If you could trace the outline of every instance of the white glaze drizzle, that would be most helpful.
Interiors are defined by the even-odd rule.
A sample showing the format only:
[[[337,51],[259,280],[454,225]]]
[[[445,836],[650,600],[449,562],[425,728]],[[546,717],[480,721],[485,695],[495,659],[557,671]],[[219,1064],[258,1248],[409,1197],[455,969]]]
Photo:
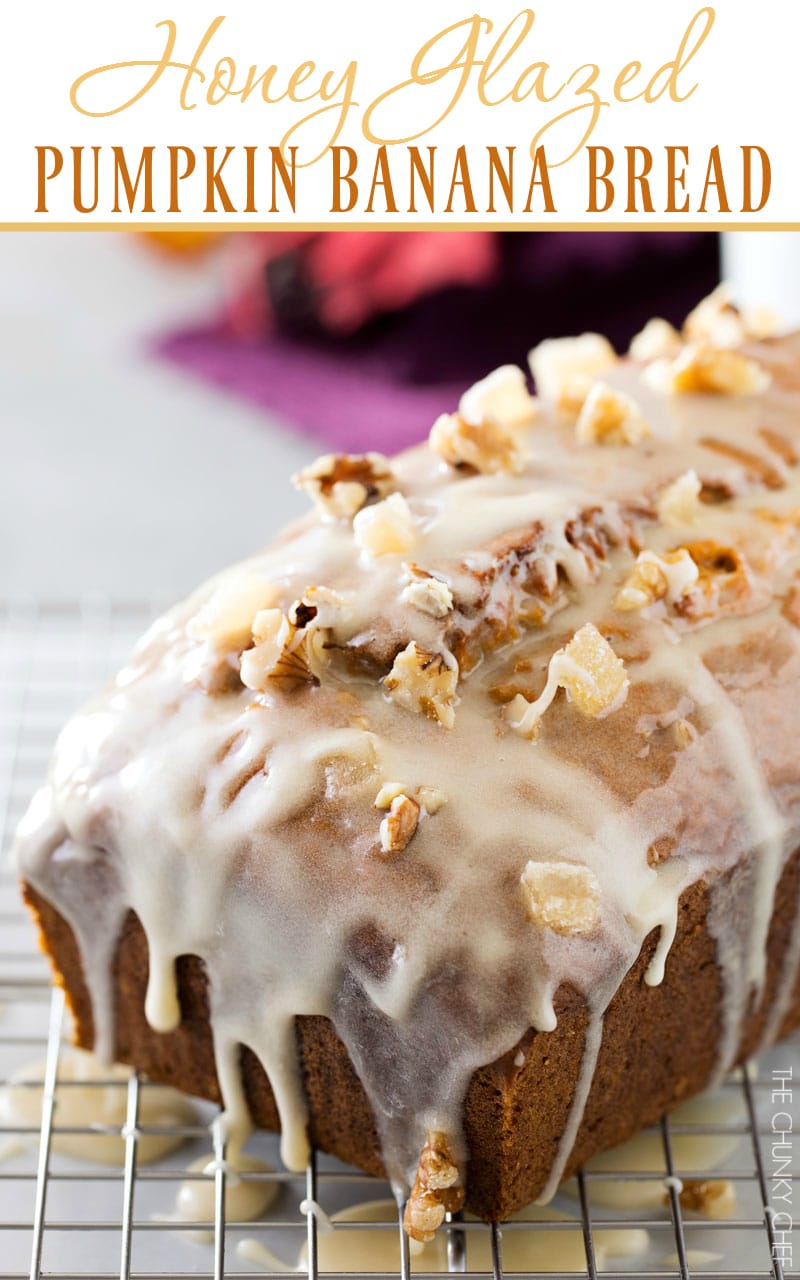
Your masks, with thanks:
[[[414,558],[449,584],[456,607],[442,620],[403,603],[403,557],[359,553],[348,524],[310,519],[292,529],[277,547],[218,577],[151,629],[111,690],[64,730],[50,781],[19,831],[18,856],[21,873],[64,914],[78,940],[93,1002],[98,1050],[113,1051],[111,967],[125,911],[135,910],[147,935],[151,963],[145,1014],[157,1031],[173,1028],[179,1016],[174,965],[181,954],[199,955],[208,973],[216,1059],[228,1148],[235,1160],[251,1129],[239,1071],[242,1044],[251,1047],[268,1072],[283,1126],[282,1157],[291,1169],[305,1164],[307,1111],[296,1060],[294,1018],[314,1014],[330,1017],[348,1049],[375,1111],[388,1173],[398,1187],[408,1181],[431,1117],[459,1145],[461,1103],[474,1070],[514,1048],[528,1028],[554,1029],[558,987],[568,980],[587,998],[589,1027],[571,1109],[545,1193],[552,1194],[569,1157],[593,1079],[605,1008],[650,932],[660,931],[645,981],[660,983],[675,932],[681,891],[705,877],[713,885],[711,918],[724,980],[719,1070],[734,1060],[748,1003],[763,990],[765,946],[776,884],[800,831],[800,777],[768,777],[752,711],[765,680],[727,690],[706,662],[770,631],[797,657],[800,644],[779,606],[800,564],[796,531],[778,559],[768,554],[780,537],[758,512],[787,513],[800,496],[797,470],[779,465],[784,487],[766,491],[745,463],[703,443],[716,437],[774,462],[757,429],[763,424],[796,439],[796,400],[778,388],[758,398],[660,397],[642,384],[636,367],[619,366],[607,378],[636,397],[653,432],[646,445],[622,450],[577,445],[570,426],[542,410],[522,437],[529,463],[523,475],[459,475],[421,448],[396,459],[394,475],[420,530]],[[187,624],[239,575],[265,587],[284,610],[314,584],[335,589],[346,603],[322,686],[294,695],[212,685],[236,672],[236,652],[218,655]],[[613,601],[633,562],[629,534],[658,556],[681,542],[675,530],[629,508],[690,469],[734,496],[700,512],[689,537],[742,546],[753,556],[746,603],[697,624],[662,602],[634,616],[614,613]],[[557,646],[587,620],[621,630],[632,694],[600,724],[585,719],[558,694],[546,709],[540,738],[531,744],[503,728],[494,694],[521,658],[542,674]],[[583,862],[601,885],[600,925],[590,944],[536,930],[524,917],[518,874],[530,857]],[[381,679],[409,638],[435,652],[455,649],[463,666],[452,731],[387,702]],[[445,791],[448,805],[423,819],[404,857],[389,863],[376,856],[378,821],[373,801],[382,782]],[[736,919],[723,888],[743,867],[756,876],[746,925]],[[695,718],[695,738],[678,751],[662,738],[684,716]],[[764,1033],[774,1034],[795,983],[785,979]],[[669,834],[676,844],[666,864],[649,866],[648,849]],[[539,577],[528,582],[512,546],[526,541]],[[389,941],[387,958],[357,941],[364,928]],[[516,621],[533,604],[539,629]],[[638,758],[642,778],[633,792],[627,775]],[[458,992],[454,1004],[441,993],[444,978]]]

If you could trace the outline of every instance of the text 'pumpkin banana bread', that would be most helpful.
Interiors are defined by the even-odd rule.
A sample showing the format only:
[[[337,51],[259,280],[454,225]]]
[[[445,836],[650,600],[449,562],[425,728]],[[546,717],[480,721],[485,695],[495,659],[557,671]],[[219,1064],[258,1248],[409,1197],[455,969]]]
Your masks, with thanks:
[[[543,343],[530,356],[537,397],[517,367],[497,369],[433,425],[428,443],[398,456],[326,456],[296,477],[315,509],[268,550],[214,579],[151,628],[114,684],[63,729],[49,776],[21,825],[16,849],[23,886],[75,1015],[78,1043],[222,1105],[232,1162],[254,1124],[281,1129],[285,1164],[302,1169],[311,1143],[377,1174],[385,1171],[407,1203],[406,1230],[423,1240],[460,1204],[494,1220],[554,1191],[562,1178],[595,1152],[615,1144],[800,1021],[800,751],[800,337],[766,337],[763,317],[739,313],[719,290],[691,314],[681,334],[661,320],[649,323],[624,361],[597,334]]]

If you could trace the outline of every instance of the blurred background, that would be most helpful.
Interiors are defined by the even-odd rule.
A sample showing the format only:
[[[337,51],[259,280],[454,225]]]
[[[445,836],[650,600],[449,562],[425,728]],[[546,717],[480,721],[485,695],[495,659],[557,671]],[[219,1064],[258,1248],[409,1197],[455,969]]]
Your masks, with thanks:
[[[462,387],[502,362],[519,361],[540,338],[594,329],[607,333],[620,350],[652,314],[677,322],[720,278],[720,254],[744,301],[781,308],[796,237],[750,233],[720,237],[699,233],[477,233],[387,233],[140,235],[124,233],[6,233],[0,237],[0,432],[0,597],[49,601],[107,595],[157,607],[188,590],[202,577],[259,546],[307,503],[288,483],[289,475],[321,450],[377,448],[388,452],[423,438],[437,413],[452,408]]]

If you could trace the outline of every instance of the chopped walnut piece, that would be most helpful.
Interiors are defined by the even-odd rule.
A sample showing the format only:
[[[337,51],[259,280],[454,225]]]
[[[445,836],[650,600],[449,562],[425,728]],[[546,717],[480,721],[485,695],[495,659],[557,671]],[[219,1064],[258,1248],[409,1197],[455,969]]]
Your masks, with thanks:
[[[421,786],[414,793],[414,797],[427,816],[433,816],[447,803],[448,797],[444,792],[437,788],[429,786]],[[381,787],[374,800],[374,806],[381,810],[389,810],[395,798],[409,794],[409,789],[403,784],[396,782],[385,782]]]
[[[490,423],[506,428],[515,428],[530,421],[535,414],[536,402],[528,390],[524,373],[516,365],[505,365],[495,370],[466,391],[459,400],[458,415],[465,423],[474,426]]]
[[[503,472],[518,474],[524,469],[524,461],[516,439],[508,428],[487,420],[478,424],[470,423],[457,414],[443,414],[434,423],[429,436],[430,447],[452,466],[469,466],[482,473],[495,474]]]
[[[645,367],[642,375],[646,382],[656,390],[670,394],[710,393],[736,396],[762,393],[770,386],[770,374],[756,361],[737,351],[704,343],[691,343],[686,345],[674,360],[656,360]]]
[[[319,683],[319,672],[325,664],[324,635],[322,631],[311,630],[295,625],[278,609],[267,609],[258,613],[253,621],[252,634],[254,645],[242,654],[240,675],[244,686],[264,693],[271,681],[288,691],[302,686]]]
[[[294,603],[289,612],[289,618],[296,626],[307,626],[312,619],[316,628],[332,629],[339,625],[348,617],[350,608],[346,600],[338,592],[320,585],[307,588],[300,600]]]
[[[661,557],[650,551],[644,551],[639,554],[632,570],[615,599],[615,608],[626,611],[642,609],[663,598],[669,604],[681,598],[698,579],[699,571],[689,552],[682,548]]]
[[[406,1234],[413,1240],[423,1243],[429,1243],[434,1240],[436,1231],[444,1221],[446,1210],[441,1198],[432,1192],[420,1190],[413,1192],[406,1205],[403,1223]]]
[[[591,933],[599,920],[600,888],[596,876],[588,867],[568,862],[539,862],[531,860],[526,865],[521,878],[527,913],[532,921],[564,936],[573,936]]]
[[[719,285],[690,312],[683,325],[683,334],[687,340],[695,342],[708,341],[719,347],[735,347],[750,339],[763,339],[776,334],[778,323],[775,313],[765,308],[739,308],[733,303],[729,286],[724,282]]]
[[[401,793],[392,800],[387,816],[380,822],[380,835],[382,851],[386,853],[403,851],[416,833],[420,814],[420,806],[418,802],[407,795]]]
[[[629,354],[632,359],[644,363],[662,357],[676,356],[682,345],[681,336],[672,324],[662,318],[654,317],[648,321],[640,332],[635,335],[630,344]]]
[[[381,453],[371,452],[359,455],[337,454],[325,454],[291,478],[296,487],[308,493],[322,513],[332,518],[350,519],[370,500],[387,496],[393,489],[395,481],[388,461]]]
[[[439,619],[443,618],[452,611],[454,602],[451,590],[445,582],[413,564],[406,563],[403,568],[407,583],[401,594],[402,600],[423,612]]]
[[[606,337],[593,333],[585,333],[579,336],[545,340],[529,353],[529,363],[538,393],[567,413],[578,414],[594,380],[617,363],[617,355]]]
[[[629,683],[624,664],[617,656],[610,645],[593,624],[587,623],[576,632],[571,641],[550,658],[546,684],[540,696],[532,703],[520,693],[505,707],[505,717],[515,731],[526,737],[536,737],[542,716],[554,699],[559,687],[563,687],[568,697],[582,713],[599,719],[621,706],[627,695]]]
[[[728,1179],[715,1180],[684,1180],[679,1195],[680,1205],[683,1210],[698,1213],[711,1220],[725,1220],[732,1217],[736,1208],[736,1195],[734,1186]]]
[[[781,611],[784,617],[793,625],[800,628],[800,585],[793,583],[789,588],[782,605]]]
[[[699,510],[702,485],[695,471],[689,470],[675,480],[662,491],[657,501],[657,510],[660,517],[666,524],[673,526],[689,525],[693,523]]]
[[[446,1212],[457,1212],[463,1204],[464,1195],[460,1171],[451,1153],[446,1135],[440,1132],[434,1131],[428,1133],[421,1155],[414,1182],[404,1213],[404,1226],[406,1233],[413,1239],[427,1244],[434,1239],[435,1232],[443,1221]]]
[[[694,622],[726,612],[736,612],[749,597],[751,589],[750,573],[743,557],[737,549],[723,545],[709,539],[687,544],[686,549],[698,567],[698,580],[675,605],[677,612],[690,621]]]
[[[652,434],[637,405],[632,398],[602,382],[596,382],[592,386],[583,404],[576,423],[576,436],[581,443],[591,443],[611,445],[632,445],[640,442]]]
[[[377,809],[384,810],[389,810],[394,799],[407,793],[404,784],[394,782],[383,783],[374,800],[374,805]]]
[[[275,604],[278,598],[278,589],[253,570],[226,576],[187,624],[187,632],[192,638],[209,642],[218,650],[240,649],[249,642],[253,619],[258,612]]]
[[[392,669],[383,682],[389,697],[403,707],[423,714],[447,728],[452,728],[454,721],[454,704],[458,680],[458,665],[450,653],[430,653],[411,641],[395,658]]]
[[[411,550],[418,540],[419,529],[406,500],[401,494],[395,493],[387,498],[358,512],[352,521],[356,544],[373,557],[404,554]]]

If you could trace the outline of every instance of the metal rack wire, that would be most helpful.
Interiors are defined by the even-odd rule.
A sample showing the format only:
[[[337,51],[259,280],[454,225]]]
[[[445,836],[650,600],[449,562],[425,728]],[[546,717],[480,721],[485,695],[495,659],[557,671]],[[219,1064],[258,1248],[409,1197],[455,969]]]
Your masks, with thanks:
[[[62,994],[51,991],[49,975],[19,901],[12,870],[5,858],[0,869],[0,1090],[32,1056],[43,1060],[22,1087],[41,1090],[41,1117],[33,1124],[0,1110],[0,1280],[45,1276],[88,1280],[275,1275],[296,1269],[299,1246],[306,1245],[300,1275],[353,1274],[325,1271],[324,1218],[313,1209],[319,1202],[328,1213],[389,1194],[382,1184],[315,1152],[303,1177],[279,1171],[243,1174],[244,1179],[274,1182],[281,1189],[276,1208],[260,1221],[240,1225],[226,1220],[227,1177],[222,1139],[210,1108],[198,1103],[197,1121],[176,1128],[149,1124],[143,1119],[149,1083],[137,1077],[93,1081],[91,1088],[124,1090],[124,1117],[116,1127],[59,1122],[59,1102],[74,1082],[57,1078],[68,1030]],[[371,1273],[407,1277],[441,1273],[554,1275],[561,1280],[628,1277],[699,1280],[709,1276],[794,1278],[791,1238],[792,1194],[800,1179],[791,1166],[780,1167],[793,1141],[792,1080],[800,1081],[800,1039],[779,1047],[754,1070],[739,1070],[723,1087],[731,1105],[722,1117],[662,1120],[650,1168],[590,1168],[536,1220],[490,1225],[461,1219],[449,1221],[437,1271],[420,1270],[393,1210],[381,1225],[362,1219],[336,1222],[336,1232],[390,1232],[397,1258],[392,1272]],[[72,604],[20,602],[0,606],[0,842],[4,848],[27,799],[41,777],[55,732],[67,714],[120,662],[153,613],[149,605],[92,598]],[[707,1221],[683,1210],[681,1182],[709,1178],[730,1180],[737,1192],[737,1211],[725,1221]],[[213,1216],[207,1223],[179,1223],[163,1213],[180,1182],[213,1177]],[[120,1168],[90,1164],[56,1150],[63,1138],[95,1135],[116,1133],[124,1151]],[[711,1172],[685,1164],[682,1143],[688,1136],[727,1143],[725,1160]],[[143,1138],[167,1133],[185,1140],[183,1150],[150,1166],[139,1160]],[[617,1257],[605,1246],[610,1231],[647,1231],[647,1248],[632,1258]],[[525,1247],[534,1237],[554,1244],[546,1271],[525,1265]],[[561,1243],[583,1244],[577,1270],[557,1270]],[[198,1150],[208,1154],[213,1172],[186,1173],[186,1163]],[[645,1210],[633,1207],[633,1193],[648,1183],[658,1190]],[[262,1151],[278,1166],[273,1138],[259,1134]],[[241,1250],[244,1238],[270,1246],[258,1263],[258,1249]],[[610,1184],[623,1189],[612,1206],[600,1192]],[[195,1244],[193,1237],[205,1229],[210,1242]],[[782,1148],[776,1157],[776,1114]],[[476,1257],[485,1269],[469,1271]]]

